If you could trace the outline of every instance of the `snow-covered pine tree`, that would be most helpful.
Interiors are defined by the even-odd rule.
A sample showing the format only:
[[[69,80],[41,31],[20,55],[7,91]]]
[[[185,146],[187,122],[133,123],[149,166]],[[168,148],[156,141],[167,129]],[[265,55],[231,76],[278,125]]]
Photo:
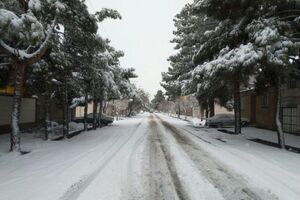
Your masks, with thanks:
[[[22,94],[25,70],[30,65],[39,61],[46,52],[48,47],[60,14],[65,8],[64,4],[57,0],[44,1],[36,0],[31,0],[27,1],[6,1],[1,4],[0,13],[0,47],[6,54],[10,56],[10,60],[15,70],[15,91],[13,101],[13,108],[11,120],[12,127],[10,151],[16,150],[21,151],[20,140],[19,119],[20,105]]]
[[[220,84],[219,80],[212,76],[204,70],[201,70],[201,74],[197,73],[194,77],[193,71],[199,63],[211,59],[213,53],[216,48],[220,48],[216,42],[208,43],[207,34],[218,25],[217,21],[209,17],[204,13],[199,11],[197,8],[197,2],[186,5],[180,13],[175,18],[175,23],[176,31],[174,31],[175,38],[171,41],[176,44],[175,49],[177,49],[177,53],[169,58],[170,63],[172,67],[167,73],[163,73],[163,81],[162,86],[166,89],[166,93],[169,97],[172,92],[174,97],[175,92],[179,95],[194,94],[198,100],[199,104],[203,108],[208,111],[208,107],[210,107],[210,116],[214,116],[214,100],[218,99],[221,104],[225,106],[228,101],[231,97],[226,84]],[[218,34],[222,35],[222,30],[219,30]]]
[[[194,52],[196,48],[198,36],[195,33],[195,26],[197,26],[197,18],[192,17],[192,4],[187,4],[180,13],[175,16],[174,21],[176,29],[174,33],[175,38],[171,42],[175,44],[175,50],[177,51],[175,55],[170,56],[168,60],[171,66],[168,70],[168,72],[162,73],[162,81],[161,85],[166,90],[166,94],[169,98],[174,100],[182,94],[181,87],[182,86],[181,81],[187,79],[187,73],[192,69],[193,65],[193,59]]]
[[[153,109],[156,110],[157,110],[160,103],[164,101],[165,101],[165,97],[162,90],[158,90],[151,102],[152,106]]]
[[[119,90],[115,81],[114,78],[113,68],[118,66],[113,64],[116,64],[112,61],[115,60],[115,61],[119,59],[119,57],[114,57],[115,52],[113,51],[108,51],[114,48],[109,46],[109,41],[105,39],[104,43],[104,47],[102,51],[98,53],[98,54],[94,59],[93,64],[95,68],[95,74],[91,77],[93,77],[93,89],[92,93],[94,102],[93,117],[93,127],[96,128],[97,124],[101,127],[101,117],[103,110],[103,101],[108,99],[108,94],[113,94],[113,96],[115,96],[119,95]],[[98,104],[98,103],[100,104],[99,113],[97,116]],[[124,55],[123,54],[122,52],[120,56]]]
[[[240,127],[238,122],[240,121],[239,85],[248,78],[251,73],[255,72],[256,66],[263,64],[266,65],[265,58],[274,69],[277,65],[282,67],[289,62],[288,55],[295,55],[290,51],[295,48],[296,42],[289,38],[288,33],[292,31],[291,26],[288,26],[287,21],[294,21],[297,16],[293,12],[297,11],[297,7],[300,3],[296,1],[249,1],[229,1],[207,0],[203,1],[198,1],[198,10],[207,14],[208,16],[220,21],[220,25],[226,25],[227,30],[221,33],[226,34],[221,37],[211,37],[211,39],[223,48],[216,51],[211,61],[202,63],[202,67],[211,71],[211,73],[224,72],[223,76],[230,81],[230,77],[235,78],[230,82],[234,89],[235,99],[236,133],[240,132]],[[277,122],[279,132],[282,132],[279,117],[279,108],[277,108]],[[253,30],[253,25],[260,21],[266,22],[257,26],[264,30]],[[274,18],[281,22],[274,25]],[[208,34],[212,34],[221,28],[217,27],[214,32]],[[201,51],[198,57],[202,58]],[[252,27],[253,32],[250,31],[249,27]],[[264,34],[269,39],[262,37]],[[282,82],[280,77],[277,82]],[[274,42],[273,44],[267,43],[271,41]],[[260,48],[256,43],[260,43]],[[281,16],[287,13],[287,15]]]
[[[281,148],[285,149],[285,141],[284,134],[282,127],[280,114],[281,110],[281,92],[282,84],[293,75],[297,74],[298,70],[295,64],[298,60],[299,50],[300,46],[299,39],[295,38],[299,32],[299,28],[297,25],[297,17],[296,13],[300,14],[298,10],[300,8],[300,4],[289,4],[292,3],[287,1],[282,3],[267,13],[269,14],[251,22],[246,29],[249,31],[249,38],[253,43],[257,49],[263,53],[263,59],[257,71],[257,83],[258,87],[272,86],[276,88],[277,105],[276,106],[276,116],[275,121],[277,126],[278,142]],[[289,15],[292,11],[293,15]]]
[[[203,1],[197,1],[195,9],[219,22],[218,26],[214,30],[205,32],[207,39],[199,51],[197,57],[196,61],[199,65],[196,70],[200,73],[203,69],[209,71],[210,75],[215,77],[219,76],[218,80],[222,79],[225,80],[232,88],[234,99],[235,123],[235,134],[241,133],[240,87],[242,83],[247,81],[253,67],[259,59],[253,59],[249,62],[244,63],[244,53],[251,55],[253,53],[251,45],[250,43],[248,47],[246,25],[251,22],[253,18],[257,17],[258,15],[257,11],[260,11],[260,8],[256,1],[228,1],[207,0]],[[254,58],[255,58],[255,54],[253,54]],[[245,77],[244,74],[248,74]]]
[[[84,1],[76,0],[64,1],[64,4],[58,0],[40,0],[18,1],[4,0],[0,2],[0,51],[9,56],[9,62],[13,65],[15,72],[15,91],[13,107],[12,119],[11,150],[18,149],[20,152],[20,134],[18,122],[23,83],[25,70],[32,65],[32,71],[34,71],[34,66],[42,66],[40,65],[33,65],[42,59],[48,51],[50,59],[45,59],[49,67],[49,62],[57,67],[59,73],[54,73],[57,81],[61,83],[59,87],[60,92],[57,96],[64,108],[64,136],[68,133],[68,111],[72,96],[79,94],[73,91],[77,89],[74,85],[80,86],[77,81],[79,76],[78,71],[73,67],[78,65],[78,60],[85,64],[91,63],[91,56],[94,56],[101,45],[93,41],[97,40],[96,34],[98,29],[97,22],[101,22],[108,17],[116,19],[121,17],[117,11],[109,9],[104,9],[94,14],[89,13]],[[53,72],[45,70],[43,75]],[[52,38],[59,38],[53,42]],[[44,92],[49,93],[48,88]],[[52,48],[49,47],[52,41]]]
[[[51,54],[55,64],[63,70],[56,77],[61,82],[59,98],[60,100],[59,104],[62,105],[64,117],[63,126],[64,138],[68,135],[69,130],[68,125],[70,118],[70,111],[75,105],[71,103],[75,97],[82,96],[86,98],[77,98],[76,100],[80,99],[85,101],[85,129],[87,129],[87,106],[88,100],[95,94],[95,79],[97,79],[97,63],[93,62],[100,52],[105,50],[105,42],[101,37],[97,35],[98,26],[97,23],[102,21],[107,18],[121,18],[117,11],[108,9],[104,9],[96,14],[90,14],[87,9],[87,7],[83,1],[74,0],[67,3],[69,12],[64,13],[64,19],[58,30],[55,30],[60,37],[57,47]]]

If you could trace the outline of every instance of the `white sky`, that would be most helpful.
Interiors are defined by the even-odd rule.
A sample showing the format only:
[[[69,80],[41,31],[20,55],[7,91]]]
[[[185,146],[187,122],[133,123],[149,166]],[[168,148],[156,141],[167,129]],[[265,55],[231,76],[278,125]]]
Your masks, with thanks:
[[[169,42],[173,37],[172,31],[175,30],[173,20],[174,16],[182,9],[185,4],[192,0],[106,0],[86,0],[87,5],[92,13],[99,10],[104,7],[118,10],[122,16],[123,20],[107,20],[99,25],[99,30],[100,35],[110,39],[112,46],[119,50],[123,50],[125,52],[125,56],[121,61],[122,67],[131,67],[135,68],[139,78],[134,80],[138,87],[142,88],[148,92],[153,96],[160,87],[161,76],[161,72],[166,71],[169,66],[167,59],[171,54],[174,54],[173,45]]]

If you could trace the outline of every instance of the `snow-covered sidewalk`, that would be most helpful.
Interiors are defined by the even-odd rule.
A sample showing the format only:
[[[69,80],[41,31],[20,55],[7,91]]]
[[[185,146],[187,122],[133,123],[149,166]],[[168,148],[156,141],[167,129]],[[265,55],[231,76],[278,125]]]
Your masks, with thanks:
[[[242,128],[242,134],[246,137],[250,139],[256,138],[267,141],[271,142],[276,143],[278,142],[277,135],[276,131],[269,130],[252,127],[246,127]],[[300,148],[300,134],[299,136],[287,133],[285,133],[286,144],[294,147]],[[233,131],[233,127],[232,129],[227,129]]]
[[[242,129],[242,133],[246,138],[251,139],[259,139],[270,142],[275,143],[279,142],[278,141],[277,135],[276,131],[275,131],[253,127],[249,126],[250,127],[243,127]],[[293,147],[300,148],[300,135],[288,134],[290,133],[285,133],[286,145],[292,146]],[[180,119],[188,122],[195,127],[198,127],[205,128],[204,126],[198,125],[202,122],[201,119],[182,115]],[[225,130],[233,132],[235,128],[231,127],[225,127],[227,128],[222,128],[220,129]],[[178,119],[176,115],[169,115],[171,116]],[[216,129],[210,128],[214,130]]]

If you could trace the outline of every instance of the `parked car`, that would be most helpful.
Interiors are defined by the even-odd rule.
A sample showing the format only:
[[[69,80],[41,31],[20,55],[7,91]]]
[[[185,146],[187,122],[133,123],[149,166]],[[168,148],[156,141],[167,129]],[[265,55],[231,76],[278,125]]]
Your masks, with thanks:
[[[234,114],[216,114],[216,115],[212,117],[207,119],[206,121],[206,125],[210,127],[218,127],[218,128],[226,126],[233,126],[235,125],[235,121]],[[247,126],[249,124],[249,120],[245,118],[242,118],[241,120],[242,126]]]
[[[103,125],[107,125],[113,123],[114,119],[112,116],[109,116],[105,114],[101,114],[101,124]],[[87,123],[88,123],[92,124],[93,122],[93,113],[91,113],[87,115]],[[79,123],[84,123],[84,117],[80,117],[73,119],[74,122]]]

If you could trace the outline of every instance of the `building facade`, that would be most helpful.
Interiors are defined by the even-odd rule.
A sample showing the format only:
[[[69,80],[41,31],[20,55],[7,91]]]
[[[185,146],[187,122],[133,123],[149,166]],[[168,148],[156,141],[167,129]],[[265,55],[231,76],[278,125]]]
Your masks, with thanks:
[[[261,128],[267,129],[276,130],[276,124],[275,120],[276,114],[276,96],[277,94],[275,89],[270,87],[262,94],[256,94],[253,89],[241,91],[241,99],[242,117],[248,118],[256,127]],[[280,116],[282,124],[283,129],[285,132],[294,133],[300,134],[300,90],[297,86],[297,82],[291,79],[287,84],[283,85],[281,92],[280,90],[281,99],[281,103]]]

